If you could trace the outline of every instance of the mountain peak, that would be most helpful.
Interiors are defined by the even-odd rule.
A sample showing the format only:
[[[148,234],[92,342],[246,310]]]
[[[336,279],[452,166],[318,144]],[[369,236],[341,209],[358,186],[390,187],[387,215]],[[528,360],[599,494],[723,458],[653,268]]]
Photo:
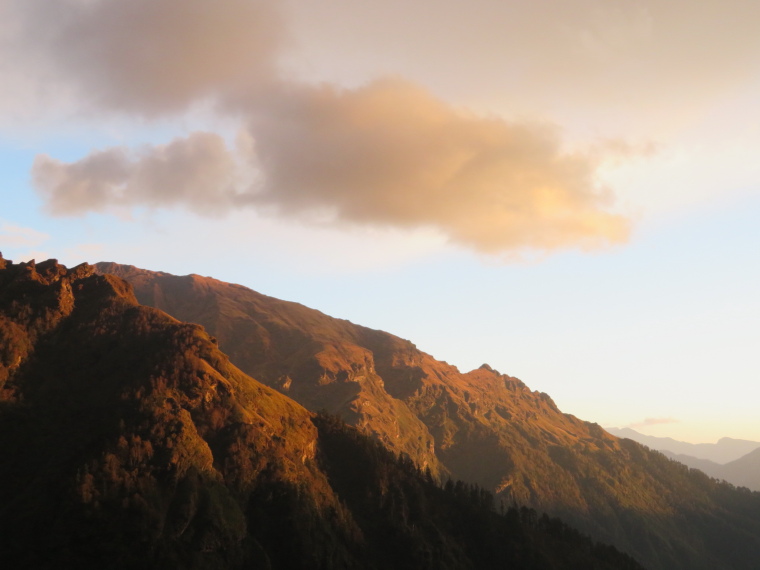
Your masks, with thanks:
[[[36,281],[45,285],[51,285],[62,280],[72,282],[92,276],[95,272],[95,267],[84,262],[70,269],[58,263],[58,259],[49,259],[38,263],[33,259],[28,261],[15,264],[10,260],[4,259],[0,252],[0,269],[6,270],[5,281],[15,280],[22,281]]]
[[[478,368],[478,370],[483,370],[491,372],[499,376],[501,375],[499,371],[492,368],[489,364],[485,363]]]

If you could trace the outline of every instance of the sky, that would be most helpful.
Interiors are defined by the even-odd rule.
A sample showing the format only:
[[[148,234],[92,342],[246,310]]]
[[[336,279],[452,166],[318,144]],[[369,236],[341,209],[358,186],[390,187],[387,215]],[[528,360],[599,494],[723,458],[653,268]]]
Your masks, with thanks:
[[[760,34],[760,5],[744,0],[540,0],[532,2],[481,0],[354,1],[344,0],[0,0],[0,252],[13,261],[54,257],[68,265],[109,260],[177,274],[196,273],[236,283],[409,339],[421,349],[466,371],[485,363],[551,396],[562,410],[589,421],[692,442],[712,442],[724,436],[760,441],[756,404],[760,399],[760,224]]]

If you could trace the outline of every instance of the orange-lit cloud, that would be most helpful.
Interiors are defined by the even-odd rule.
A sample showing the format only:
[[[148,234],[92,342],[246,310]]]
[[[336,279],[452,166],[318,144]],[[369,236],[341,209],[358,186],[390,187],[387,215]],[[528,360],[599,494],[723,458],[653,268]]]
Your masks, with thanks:
[[[629,228],[626,218],[610,212],[612,193],[597,182],[598,155],[564,151],[557,129],[541,124],[473,114],[451,106],[421,87],[401,79],[376,80],[356,89],[310,85],[277,75],[276,64],[284,33],[275,3],[265,0],[92,0],[64,1],[51,8],[53,16],[43,14],[43,2],[31,0],[24,13],[43,22],[40,44],[50,62],[102,111],[127,111],[150,118],[177,112],[196,101],[213,96],[219,112],[242,120],[253,142],[248,155],[233,154],[218,135],[200,132],[164,145],[131,150],[119,147],[98,151],[69,164],[43,155],[34,162],[33,180],[49,211],[60,216],[106,210],[112,206],[185,207],[203,214],[221,214],[240,204],[303,220],[316,213],[337,224],[367,224],[378,227],[434,229],[454,243],[489,253],[502,253],[524,248],[547,250],[570,247],[592,248],[626,240]],[[256,180],[242,180],[239,173],[254,167]]]
[[[627,238],[628,220],[607,211],[610,193],[595,182],[595,157],[562,152],[555,130],[541,124],[507,122],[499,118],[476,116],[451,107],[420,88],[400,80],[383,80],[356,90],[291,86],[271,92],[270,96],[256,98],[251,108],[239,109],[249,115],[249,132],[255,143],[255,154],[235,156],[217,134],[197,133],[164,146],[145,147],[136,152],[120,147],[99,151],[69,165],[45,156],[38,157],[33,168],[34,182],[53,214],[66,215],[105,210],[110,206],[184,206],[202,214],[219,214],[242,204],[273,209],[281,216],[303,216],[319,210],[338,223],[408,228],[427,227],[437,230],[453,242],[492,254],[526,247],[547,250],[566,247],[595,247]],[[237,176],[247,161],[253,161],[261,175],[258,185]]]
[[[454,241],[490,253],[524,247],[551,249],[569,246],[594,246],[626,239],[629,224],[623,217],[607,212],[612,194],[595,181],[596,158],[590,155],[563,153],[556,131],[545,125],[523,122],[514,124],[495,117],[478,116],[450,106],[419,87],[401,80],[387,79],[351,91],[329,87],[288,89],[274,93],[251,118],[250,126],[264,174],[264,189],[253,197],[255,203],[272,204],[282,214],[299,214],[317,209],[330,211],[338,221],[405,227],[434,227]]]

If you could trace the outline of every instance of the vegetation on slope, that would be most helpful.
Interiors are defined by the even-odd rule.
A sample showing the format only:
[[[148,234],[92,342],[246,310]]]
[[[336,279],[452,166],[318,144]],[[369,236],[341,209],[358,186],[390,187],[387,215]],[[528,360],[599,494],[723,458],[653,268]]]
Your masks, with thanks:
[[[527,507],[496,505],[493,494],[477,486],[449,480],[442,487],[433,479],[429,470],[424,474],[408,457],[398,458],[380,444],[333,416],[321,414],[315,420],[320,436],[319,458],[333,487],[352,513],[365,538],[364,547],[376,568],[442,569],[457,568],[526,568],[537,569],[574,568],[630,570],[641,568],[633,559],[611,547],[597,543],[557,519],[542,515]]]
[[[528,509],[496,515],[489,493],[459,484],[442,489],[429,477],[425,478],[410,460],[399,460],[383,447],[329,417],[317,418],[288,398],[256,382],[235,368],[200,326],[180,323],[158,310],[138,305],[128,284],[115,277],[93,275],[89,265],[68,270],[53,261],[12,265],[0,257],[0,333],[2,340],[0,420],[0,559],[11,568],[320,568],[499,568],[511,563],[511,568],[639,568],[632,560]]]
[[[370,434],[394,452],[407,454],[421,468],[429,467],[434,476],[459,478],[492,491],[509,505],[513,501],[560,517],[600,540],[613,543],[654,569],[756,569],[760,564],[760,496],[709,479],[635,443],[613,437],[597,426],[561,412],[548,395],[532,391],[521,381],[484,366],[467,374],[418,350],[411,342],[325,315],[297,304],[273,299],[240,286],[197,276],[178,277],[114,264],[98,264],[99,271],[119,274],[133,283],[140,302],[156,305],[181,319],[201,323],[219,339],[220,345],[242,369],[312,410],[327,409]]]

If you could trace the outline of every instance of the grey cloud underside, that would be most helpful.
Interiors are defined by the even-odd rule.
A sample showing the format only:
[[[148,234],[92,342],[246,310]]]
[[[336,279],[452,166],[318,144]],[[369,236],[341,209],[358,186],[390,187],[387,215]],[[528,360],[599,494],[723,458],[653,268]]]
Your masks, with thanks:
[[[103,0],[88,1],[62,0],[56,3],[40,0],[28,0],[20,4],[18,16],[33,33],[35,41],[24,47],[48,64],[48,74],[76,84],[88,104],[103,109],[128,112],[151,118],[179,112],[198,99],[246,88],[266,80],[274,75],[274,60],[284,37],[283,24],[275,3],[268,0]]]
[[[122,146],[94,152],[78,162],[66,164],[44,155],[37,156],[33,168],[33,182],[45,198],[50,212],[60,215],[74,215],[90,211],[102,211],[111,206],[130,206],[143,205],[154,207],[185,205],[204,215],[225,213],[235,195],[235,157],[231,155],[222,137],[212,133],[194,133],[187,138],[177,139],[166,145],[144,147],[136,152]]]

